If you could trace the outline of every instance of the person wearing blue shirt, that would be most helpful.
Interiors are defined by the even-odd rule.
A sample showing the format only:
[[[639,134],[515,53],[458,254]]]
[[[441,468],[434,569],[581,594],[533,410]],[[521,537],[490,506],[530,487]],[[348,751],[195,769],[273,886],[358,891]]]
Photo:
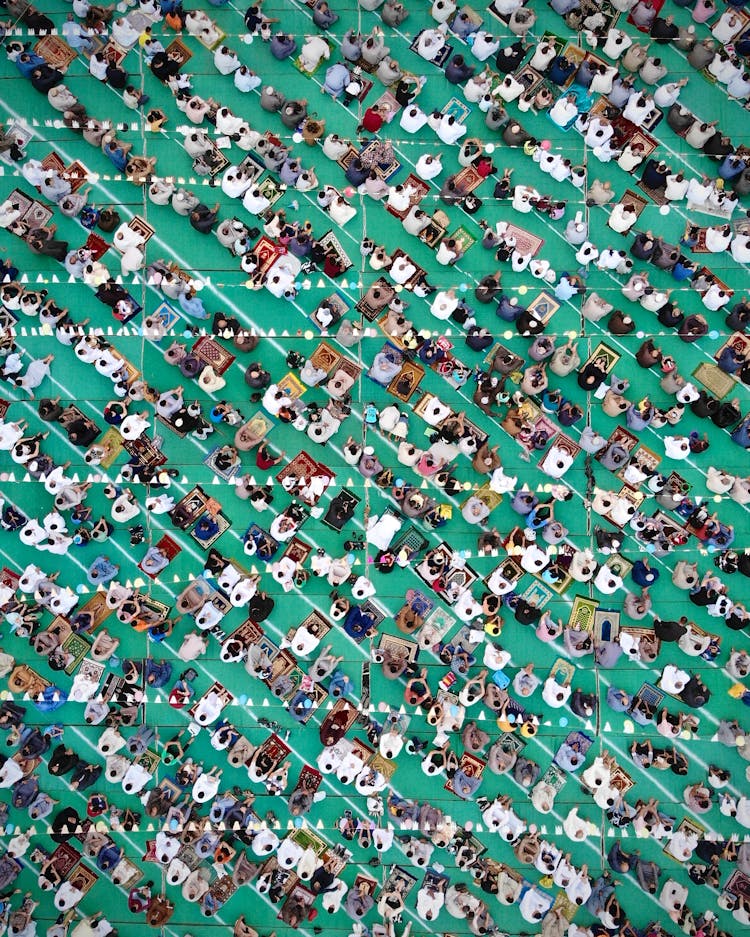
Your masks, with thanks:
[[[208,314],[205,309],[203,302],[195,291],[191,289],[180,294],[178,298],[179,305],[186,314],[194,318],[203,319],[207,318]]]
[[[575,64],[571,62],[562,55],[557,55],[550,64],[548,72],[548,78],[554,83],[559,86],[563,86],[576,69]]]
[[[128,153],[132,144],[121,144],[119,141],[113,140],[105,145],[104,152],[118,171],[124,172],[127,166],[128,160]]]
[[[746,169],[748,165],[747,161],[735,153],[732,152],[723,157],[722,161],[719,166],[718,175],[723,179],[730,180],[738,176]]]
[[[26,78],[30,78],[34,69],[47,64],[43,57],[33,52],[27,51],[20,54],[15,62],[17,68],[22,75]]]
[[[115,565],[105,556],[99,556],[92,563],[87,573],[87,578],[90,584],[94,585],[105,584],[115,578],[119,571],[119,567]]]
[[[558,282],[555,287],[555,297],[559,300],[565,302],[578,294],[578,288],[574,281],[569,276],[566,272],[562,273]]]
[[[696,275],[696,267],[694,263],[683,257],[681,257],[672,269],[671,274],[675,280],[680,281],[690,280]]]
[[[647,588],[655,583],[659,577],[658,571],[651,568],[647,560],[639,560],[635,562],[631,571],[631,576],[635,583],[643,588]]]

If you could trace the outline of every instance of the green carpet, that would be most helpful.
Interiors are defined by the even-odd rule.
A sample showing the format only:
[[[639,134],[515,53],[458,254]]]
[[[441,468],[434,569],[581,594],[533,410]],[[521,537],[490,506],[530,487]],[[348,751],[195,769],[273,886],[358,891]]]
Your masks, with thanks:
[[[445,212],[447,235],[464,233],[466,252],[453,268],[435,263],[435,249],[409,236],[385,205],[351,191],[341,168],[259,106],[259,93],[241,94],[212,64],[213,53],[185,32],[180,38],[193,54],[184,69],[192,76],[194,93],[213,98],[292,148],[321,184],[336,186],[357,210],[346,226],[338,227],[317,204],[316,192],[285,191],[275,206],[291,221],[310,221],[317,237],[331,230],[354,266],[334,280],[320,271],[299,274],[299,292],[292,302],[247,289],[248,276],[215,237],[194,232],[187,219],[149,201],[146,190],[123,179],[104,155],[62,124],[61,117],[3,55],[0,67],[0,115],[29,128],[25,156],[41,160],[55,152],[66,166],[79,159],[87,172],[92,204],[117,208],[123,221],[141,217],[156,230],[148,243],[145,262],[174,261],[201,285],[200,295],[211,318],[217,311],[235,317],[262,337],[255,352],[242,353],[230,341],[218,340],[235,357],[224,376],[226,387],[209,395],[164,361],[173,338],[191,348],[196,338],[184,316],[160,342],[142,335],[143,319],[165,300],[142,271],[122,282],[144,311],[121,326],[83,283],[70,280],[63,266],[33,253],[7,230],[0,231],[0,246],[20,269],[26,289],[45,289],[75,320],[89,319],[147,381],[159,391],[183,384],[186,403],[197,398],[206,412],[221,399],[249,418],[263,409],[243,379],[247,364],[258,359],[280,383],[290,370],[285,359],[291,350],[312,358],[324,340],[356,375],[350,416],[324,447],[272,417],[266,443],[285,460],[269,472],[256,469],[254,452],[243,453],[241,472],[273,485],[273,508],[259,514],[205,461],[235,430],[223,423],[205,440],[183,437],[149,414],[170,467],[180,470],[168,491],[177,501],[197,486],[216,501],[228,524],[213,546],[261,579],[276,604],[261,626],[273,646],[313,612],[329,617],[331,585],[311,572],[315,550],[336,558],[347,554],[344,541],[363,535],[367,520],[399,508],[390,488],[382,489],[345,462],[343,449],[348,436],[373,449],[382,465],[444,506],[448,522],[437,530],[405,518],[399,537],[411,531],[429,550],[445,541],[473,575],[473,596],[507,554],[479,555],[476,536],[481,532],[461,518],[464,500],[485,482],[461,453],[450,463],[464,490],[453,497],[397,461],[397,443],[362,420],[368,402],[409,412],[408,439],[426,450],[432,430],[419,414],[419,402],[425,393],[462,412],[498,447],[506,474],[543,496],[553,481],[537,465],[544,453],[527,451],[474,403],[471,378],[463,386],[423,364],[418,388],[405,403],[367,376],[374,359],[388,338],[375,318],[363,320],[364,335],[351,349],[338,344],[333,325],[327,334],[312,318],[321,301],[335,293],[348,320],[358,320],[360,297],[383,271],[373,271],[359,247],[366,236],[390,252],[403,249],[438,290],[453,288],[475,309],[477,323],[525,361],[530,341],[478,303],[472,290],[484,275],[498,268],[492,253],[482,248],[480,221],[513,223],[543,242],[538,253],[556,272],[577,272],[563,227],[579,210],[598,246],[628,249],[630,240],[607,228],[607,212],[586,206],[583,194],[569,183],[556,183],[530,157],[491,134],[477,105],[467,105],[467,135],[494,142],[494,166],[513,169],[512,180],[568,202],[564,221],[552,222],[538,211],[522,215],[492,197],[492,176],[474,190],[483,203],[473,216],[438,199],[444,178],[458,170],[457,149],[444,146],[429,128],[406,135],[396,118],[384,131],[400,166],[390,184],[402,183],[425,152],[440,154],[444,169],[420,204],[428,214]],[[732,773],[727,793],[747,794],[746,761],[714,735],[721,719],[750,720],[724,667],[732,647],[748,649],[746,632],[732,633],[671,583],[671,571],[678,560],[712,571],[715,556],[694,535],[665,558],[651,557],[660,578],[652,590],[653,612],[660,619],[692,618],[700,628],[719,635],[717,659],[690,658],[675,645],[663,644],[657,660],[647,665],[623,656],[612,671],[595,666],[591,655],[574,661],[574,688],[599,696],[591,720],[550,707],[538,689],[526,705],[541,718],[537,733],[524,742],[524,755],[538,764],[543,775],[570,732],[581,731],[592,743],[587,760],[608,751],[632,780],[627,801],[657,797],[664,813],[725,837],[747,836],[718,806],[696,818],[682,801],[685,785],[702,781],[710,764],[719,764]],[[223,769],[221,791],[252,790],[255,809],[283,837],[296,828],[286,801],[305,765],[314,767],[321,749],[319,727],[334,699],[323,689],[318,706],[304,726],[242,663],[223,663],[219,641],[209,636],[207,653],[194,662],[196,701],[218,680],[232,695],[223,715],[254,746],[269,738],[270,722],[289,746],[289,775],[281,796],[250,780],[201,730],[188,751],[196,762]],[[80,594],[79,608],[92,599],[86,571],[103,554],[119,567],[118,580],[173,608],[180,592],[205,569],[207,553],[189,532],[175,529],[168,515],[142,512],[104,542],[71,547],[69,556],[44,555],[22,544],[16,531],[0,530],[2,565],[19,574],[31,562]],[[562,787],[549,814],[539,814],[520,784],[485,768],[478,797],[511,797],[517,814],[595,878],[607,866],[607,853],[615,840],[663,869],[659,889],[670,878],[689,889],[687,904],[696,919],[706,908],[728,935],[749,930],[716,903],[735,867],[722,862],[719,888],[693,884],[685,864],[664,853],[665,841],[612,827],[576,775],[562,773]],[[688,380],[695,373],[715,381],[715,355],[731,334],[722,314],[707,312],[710,334],[690,345],[620,293],[625,278],[590,267],[586,287],[635,318],[636,331],[617,338],[608,334],[606,317],[595,324],[581,316],[579,300],[559,303],[544,332],[560,343],[575,338],[584,363],[602,340],[620,356],[613,373],[630,381],[631,402],[648,396],[659,408],[673,401],[661,388],[659,368],[641,369],[634,355],[649,335]],[[401,709],[406,735],[425,741],[431,751],[435,732],[420,709],[404,704],[404,680],[386,680],[371,652],[400,635],[393,619],[415,590],[447,620],[446,641],[462,626],[454,612],[421,577],[417,567],[425,551],[387,576],[372,567],[376,548],[352,553],[352,574],[372,576],[378,633],[362,642],[335,621],[325,641],[340,655],[355,707],[364,695],[380,723]],[[118,124],[118,136],[133,145],[133,153],[157,157],[156,173],[191,189],[209,206],[220,202],[219,219],[257,220],[223,194],[217,181],[196,177],[181,139],[191,126],[168,90],[152,76],[137,44],[123,61],[134,81],[168,117],[161,132],[148,132],[139,112],[125,107],[119,93],[89,76],[85,57],[74,58],[64,79],[92,116]],[[154,881],[154,892],[163,892],[177,904],[163,933],[172,936],[231,926],[241,914],[264,936],[292,929],[254,883],[241,886],[211,918],[166,880],[166,866],[146,860],[161,821],[149,819],[137,798],[103,779],[83,795],[38,764],[39,787],[85,817],[87,796],[95,790],[142,815],[132,830],[112,829],[107,813],[99,819],[133,866],[133,882]],[[640,769],[628,757],[633,739],[650,737],[655,747],[667,747],[652,725],[640,726],[605,703],[610,684],[634,693],[655,682],[668,662],[700,676],[712,693],[695,735],[674,740],[689,761],[687,777]],[[431,922],[417,914],[416,895],[424,874],[398,841],[372,863],[375,849],[342,839],[338,824],[345,813],[384,826],[396,817],[368,817],[369,804],[354,788],[327,774],[318,789],[324,794],[300,823],[327,850],[340,843],[351,851],[340,877],[352,888],[358,876],[372,878],[379,889],[398,868],[417,878],[396,933],[469,933],[469,923],[443,912]],[[706,488],[706,473],[711,465],[741,476],[748,472],[748,454],[727,433],[687,409],[678,427],[638,433],[638,443],[660,459],[659,471],[677,473],[723,522],[735,525],[737,551],[747,547],[748,509]],[[325,465],[334,479],[297,533],[312,555],[303,565],[309,577],[285,593],[258,557],[247,557],[242,539],[252,523],[265,530],[293,499],[274,478],[301,450]],[[242,9],[199,2],[226,36],[226,41],[265,83],[307,100],[309,112],[356,146],[358,119],[384,90],[377,78],[362,104],[348,107],[322,93],[324,66],[310,77],[296,69],[292,60],[276,61],[258,35],[246,44]],[[476,802],[462,800],[444,786],[446,777],[427,778],[418,757],[404,750],[396,760],[384,795],[428,801],[474,835],[485,851],[554,898],[563,892],[533,866],[521,864],[509,844],[487,830]],[[111,617],[101,626],[120,639],[117,658],[168,660],[174,673],[163,689],[147,688],[136,722],[155,728],[154,755],[190,721],[187,709],[173,708],[167,694],[186,665],[176,656],[185,635],[195,629],[187,614],[175,626],[174,633],[161,643]],[[35,396],[61,396],[106,430],[101,411],[112,398],[111,381],[19,313],[17,345],[33,359],[53,352],[52,373]],[[571,500],[554,504],[570,544],[595,549],[594,526],[616,529],[589,508],[595,487],[620,492],[623,481],[581,451],[563,479],[572,491]],[[427,78],[417,101],[426,114],[454,98],[464,104],[460,87],[449,85],[440,68],[425,62],[408,47],[419,31],[434,24],[427,4],[412,3],[409,17],[397,30],[384,27],[388,46],[404,70]],[[693,71],[678,50],[658,47],[671,79],[691,78],[679,99],[740,141],[747,116],[740,104]],[[543,113],[507,111],[554,151],[587,168],[589,180],[610,178],[617,199],[628,189],[637,192],[638,171],[631,178],[615,162],[601,164],[575,129],[562,133]],[[27,810],[10,806],[4,840],[30,829],[31,843],[14,887],[34,892],[38,933],[43,933],[58,916],[50,894],[38,890],[40,851],[53,852],[50,818],[32,823]],[[539,640],[504,608],[505,626],[496,639],[483,632],[483,617],[474,620],[482,639],[498,641],[509,653],[508,677],[530,662],[543,681],[559,658],[568,657],[561,639],[549,644]],[[625,594],[599,595],[593,584],[571,583],[556,593],[543,578],[524,572],[516,591],[542,602],[553,618],[567,623],[579,596],[598,601],[599,628],[605,619],[618,619]],[[50,431],[42,449],[83,481],[92,474],[59,424],[42,424],[34,403],[4,382],[0,394],[11,404],[6,419],[27,419],[31,432]],[[84,722],[84,704],[71,701],[50,714],[17,695],[26,724],[62,724],[65,743],[98,764],[104,757],[95,749],[102,728]],[[128,912],[127,887],[114,884],[104,871],[77,907],[83,916],[102,911],[123,937],[143,931],[144,917]],[[469,369],[480,368],[490,350],[478,354],[465,345],[463,328],[429,315],[429,300],[400,291],[416,329],[433,333]],[[512,934],[540,931],[521,917],[517,905],[504,906],[480,890],[452,853],[436,848],[430,863],[483,898],[500,931]],[[1,456],[2,497],[41,522],[53,500],[5,451]],[[617,874],[617,896],[635,932],[657,919],[670,934],[680,930],[632,874]],[[689,218],[702,227],[716,222],[702,211],[689,213],[683,202],[665,212],[648,199],[636,227],[677,243]],[[715,173],[715,165],[661,121],[654,131],[661,157],[688,174]],[[2,650],[68,692],[75,674],[54,672],[7,620],[2,624]],[[561,378],[548,374],[565,399],[579,404],[592,428],[607,437],[625,420],[608,417],[572,374]],[[309,7],[295,1],[263,7],[282,29],[298,38],[316,32]],[[503,289],[522,303],[549,303],[550,284],[503,266]],[[381,22],[379,15],[336,4],[340,18],[328,35],[336,63],[338,42],[350,27],[366,33]],[[685,461],[665,459],[663,435],[707,432],[711,447]],[[137,566],[151,544],[168,534],[181,549],[165,570],[152,581]],[[697,255],[741,299],[748,271],[728,254]],[[103,487],[118,480],[124,453],[108,469],[98,469],[86,501],[92,518],[111,517]],[[648,266],[651,285],[670,290],[684,312],[705,312],[698,295],[663,271]],[[417,668],[425,667],[431,692],[451,688],[449,668],[432,649],[418,651]],[[534,39],[547,31],[573,43],[580,40],[547,5],[535,4]],[[346,935],[353,929],[344,909],[329,916],[317,899],[318,917],[298,927],[304,935],[315,927]],[[326,511],[341,491],[358,498],[353,517],[340,532],[325,522]],[[485,525],[507,534],[524,522],[505,493]],[[244,845],[230,831],[220,831],[236,851],[224,866],[200,863],[214,884],[230,874]],[[573,806],[592,825],[584,842],[570,841],[561,825]],[[35,198],[35,191],[9,163],[0,165],[3,198],[15,188]],[[55,213],[59,233],[74,249],[89,235],[76,220]],[[496,741],[496,717],[482,703],[466,711]],[[485,26],[507,45],[514,37],[487,9],[475,7]],[[633,564],[645,552],[626,527],[619,556]],[[733,602],[748,601],[748,579],[725,576]],[[70,7],[52,0],[39,4],[59,29]],[[303,403],[327,404],[326,382],[302,390]],[[228,635],[245,622],[245,610],[233,607],[220,623]],[[749,391],[734,380],[723,399],[737,396],[747,414]],[[146,543],[130,545],[128,526],[145,525]],[[232,143],[220,152],[237,164],[247,155]],[[102,259],[115,276],[120,258],[111,246]],[[157,764],[156,782],[174,778],[175,766]],[[152,27],[167,46],[175,34],[163,22]],[[595,920],[586,909],[570,909],[582,928]],[[668,3],[679,24],[690,22],[690,12]],[[646,515],[660,510],[644,485]],[[347,738],[366,740],[364,725],[354,725]],[[617,24],[634,37],[639,36],[623,14]],[[123,673],[110,659],[101,678]],[[449,43],[476,63],[456,35]],[[674,698],[664,700],[671,713],[686,707]],[[652,616],[620,625],[651,627]],[[575,441],[584,423],[562,430]],[[460,733],[451,733],[451,745],[460,757]],[[380,919],[375,909],[363,922],[370,928]],[[121,482],[145,499],[144,486]],[[471,676],[482,670],[481,644]],[[82,858],[83,867],[95,871],[94,859]]]

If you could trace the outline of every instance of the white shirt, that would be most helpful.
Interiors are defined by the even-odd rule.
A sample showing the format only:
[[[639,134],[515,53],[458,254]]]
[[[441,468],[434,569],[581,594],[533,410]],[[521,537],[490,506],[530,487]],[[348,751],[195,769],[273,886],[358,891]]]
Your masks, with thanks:
[[[436,133],[441,140],[448,145],[455,144],[467,132],[467,128],[449,115],[443,115],[436,129]]]
[[[741,73],[733,78],[727,83],[727,90],[730,96],[742,99],[746,97],[750,94],[750,81],[745,77],[745,73]]]
[[[126,417],[125,418],[119,428],[120,434],[126,439],[134,439],[139,438],[148,427],[150,422],[139,414],[133,414]]]
[[[411,202],[411,196],[415,194],[412,186],[408,186],[398,187],[394,186],[389,189],[387,201],[388,206],[399,212],[406,211],[409,209]]]
[[[717,311],[728,303],[730,299],[729,294],[716,284],[712,284],[703,296],[702,301],[705,307],[712,311]]]
[[[305,627],[301,626],[296,630],[291,642],[291,648],[294,653],[302,656],[306,656],[313,652],[318,646],[320,642],[320,637],[312,635]]]
[[[111,33],[112,37],[117,43],[125,48],[129,48],[137,42],[140,34],[139,30],[134,28],[128,20],[124,17],[114,21],[111,26]]]
[[[214,54],[214,64],[219,73],[223,75],[230,74],[239,68],[240,64],[239,60],[234,52],[224,53],[220,47]]]
[[[250,92],[261,85],[261,78],[257,75],[250,71],[246,72],[239,70],[234,72],[234,83],[238,90],[244,93]]]
[[[252,180],[240,174],[240,170],[235,166],[230,166],[224,174],[222,178],[221,185],[222,190],[229,198],[238,198],[244,195],[252,184]]]
[[[423,154],[418,160],[415,166],[416,174],[423,180],[428,181],[434,178],[442,172],[442,165],[439,156],[433,156],[430,154]]]
[[[21,217],[21,212],[19,208],[14,208],[10,199],[8,199],[0,205],[0,228],[7,228],[16,220]]]
[[[443,35],[438,29],[425,29],[421,34],[417,42],[417,46],[416,50],[418,55],[428,61],[433,61],[438,55],[444,46],[445,42]]]
[[[491,84],[489,80],[486,76],[471,76],[464,86],[464,98],[471,103],[476,103],[480,101],[484,95],[491,90]]]
[[[560,127],[564,127],[577,116],[578,110],[575,104],[567,99],[567,95],[562,95],[555,103],[549,111],[549,116],[552,121]]]
[[[556,155],[549,171],[552,178],[561,182],[567,180],[571,175],[571,167],[567,164],[562,156]]]
[[[745,264],[750,262],[750,236],[745,234],[737,234],[732,241],[731,246],[731,253],[733,258],[736,262]]]
[[[552,904],[552,900],[550,896],[532,887],[527,890],[521,899],[519,906],[520,913],[525,920],[531,923],[539,923],[546,912]]]
[[[84,896],[83,892],[68,881],[64,881],[58,888],[55,896],[54,903],[57,910],[64,911],[68,910],[80,902]]]
[[[400,125],[407,133],[417,133],[427,122],[427,115],[418,107],[412,104],[403,110],[400,120]]]
[[[457,259],[458,255],[455,251],[448,247],[444,241],[441,242],[436,253],[436,261],[442,265],[448,265]]]
[[[717,229],[713,227],[709,227],[705,229],[705,241],[707,249],[713,253],[717,253],[725,251],[729,246],[732,239],[732,232],[725,233],[723,229]]]
[[[607,223],[610,228],[619,233],[624,233],[636,222],[637,216],[635,212],[627,210],[624,205],[618,203],[613,209]]]
[[[416,266],[406,258],[400,257],[392,264],[388,271],[390,277],[396,284],[405,284],[416,272]]]
[[[386,550],[392,541],[397,532],[401,529],[402,523],[401,519],[391,514],[384,513],[379,518],[375,518],[369,527],[366,534],[367,541],[381,550]]]
[[[688,180],[684,178],[678,180],[677,174],[673,173],[667,176],[665,188],[665,197],[671,201],[679,201],[684,198],[688,190],[689,184]]]
[[[101,81],[106,80],[107,63],[106,60],[103,62],[99,61],[95,55],[90,58],[89,69],[91,75]]]
[[[606,41],[602,49],[605,55],[612,59],[618,59],[632,44],[632,39],[623,31],[612,27],[608,32]]]
[[[653,98],[656,105],[661,108],[670,108],[677,100],[681,91],[681,85],[677,82],[669,82],[656,88],[653,94]]]
[[[193,660],[202,655],[207,649],[206,639],[197,632],[192,632],[185,636],[178,652],[180,659],[184,661]]]
[[[665,452],[668,457],[678,460],[682,460],[686,458],[690,455],[690,451],[688,439],[682,436],[666,436],[664,439]]]
[[[256,188],[246,190],[243,200],[243,205],[247,211],[254,215],[258,215],[271,205],[270,200]]]
[[[482,62],[494,55],[498,50],[500,46],[500,41],[484,30],[479,30],[474,35],[474,41],[471,50],[473,56]]]
[[[457,307],[459,301],[457,297],[445,291],[441,291],[436,294],[430,307],[430,311],[434,317],[440,320],[447,320]]]
[[[347,223],[356,213],[356,209],[342,198],[334,199],[328,209],[330,217],[338,224],[343,225]]]
[[[666,692],[672,695],[676,695],[680,693],[688,682],[690,678],[688,673],[671,664],[665,666],[660,680],[658,686]]]

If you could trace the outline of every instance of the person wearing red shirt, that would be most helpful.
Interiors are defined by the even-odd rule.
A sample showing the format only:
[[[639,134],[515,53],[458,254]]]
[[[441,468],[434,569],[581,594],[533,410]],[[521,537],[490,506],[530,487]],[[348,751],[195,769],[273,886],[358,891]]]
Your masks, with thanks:
[[[381,128],[384,122],[385,117],[381,108],[378,104],[374,104],[366,109],[361,122],[357,128],[357,132],[361,132],[364,129],[371,133],[377,133]]]
[[[284,454],[283,452],[277,456],[272,456],[265,443],[261,443],[256,452],[256,464],[259,469],[264,470],[268,470],[280,462],[283,458]]]

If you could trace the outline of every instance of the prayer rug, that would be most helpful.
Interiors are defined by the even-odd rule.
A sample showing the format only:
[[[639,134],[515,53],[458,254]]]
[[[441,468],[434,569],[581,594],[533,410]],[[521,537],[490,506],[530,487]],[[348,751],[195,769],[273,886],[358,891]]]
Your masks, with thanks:
[[[207,50],[215,50],[219,45],[226,38],[226,34],[213,23],[212,25],[214,28],[210,36],[203,36],[202,32],[197,35],[198,40]]]
[[[568,627],[574,630],[585,631],[592,631],[594,626],[594,616],[599,606],[599,602],[588,597],[577,595],[574,600],[568,620]]]
[[[505,233],[508,237],[513,236],[516,240],[516,246],[520,253],[527,254],[536,255],[544,244],[544,239],[520,227],[513,223],[509,223],[505,229]]]
[[[597,608],[594,614],[594,622],[592,632],[596,641],[600,642],[616,640],[620,630],[620,612],[612,609],[605,609]]]
[[[654,13],[654,18],[659,14],[664,4],[665,0],[651,0],[649,7]],[[628,23],[634,25],[640,32],[647,33],[649,32],[649,26],[640,26],[633,20],[632,15],[628,15],[627,20]]]
[[[62,37],[54,35],[48,35],[43,37],[35,44],[34,49],[36,53],[44,58],[48,65],[63,72],[67,71],[68,66],[77,58],[77,52],[70,47]]]
[[[469,232],[464,226],[459,226],[449,237],[456,241],[464,254],[476,243],[476,237]]]
[[[429,247],[436,248],[442,238],[445,236],[449,222],[448,216],[439,208],[431,218],[429,223],[418,236]]]
[[[319,243],[326,249],[333,249],[344,272],[352,268],[353,264],[350,258],[344,250],[339,240],[333,231],[328,231],[319,239]]]
[[[191,353],[197,357],[207,365],[211,365],[214,371],[219,375],[223,375],[235,361],[236,357],[217,341],[209,336],[202,336],[196,342],[191,349]]]
[[[637,183],[638,188],[642,190],[655,204],[660,206],[669,204],[669,199],[666,198],[665,189],[654,189],[647,186],[642,181]],[[695,251],[697,248],[693,248]]]
[[[551,319],[554,314],[559,310],[561,305],[557,300],[553,294],[543,290],[527,306],[528,311],[534,315],[534,317],[546,325]]]
[[[429,63],[439,68],[443,68],[447,62],[453,50],[452,45],[445,43]],[[418,55],[418,42],[424,30],[420,30],[414,37],[409,47],[414,52]]]
[[[74,673],[91,649],[90,643],[81,635],[71,633],[64,641],[61,648],[65,661],[65,673],[70,674]],[[103,665],[97,665],[101,668],[100,675],[104,668]]]
[[[392,394],[403,402],[407,402],[417,390],[425,374],[424,368],[420,365],[408,359],[404,359],[401,370],[393,379],[388,386],[388,392]]]
[[[444,116],[453,116],[457,122],[463,124],[470,115],[471,110],[465,102],[455,97],[451,97],[445,104],[441,111]]]
[[[604,342],[599,342],[594,350],[587,360],[581,366],[581,371],[588,365],[593,363],[600,358],[602,359],[603,369],[608,375],[615,368],[621,357],[621,355]]]
[[[430,192],[430,185],[412,173],[402,182],[405,188],[411,187],[414,191],[410,199],[410,205],[413,206],[420,203],[425,196]],[[409,209],[403,210],[399,210],[387,205],[387,211],[401,220],[408,214]]]
[[[637,216],[640,216],[648,204],[648,200],[642,196],[638,195],[630,189],[626,189],[621,198],[621,203],[632,205]],[[631,233],[629,232],[622,232],[622,236],[627,237],[632,237]]]
[[[456,185],[463,191],[468,193],[472,192],[485,181],[485,177],[480,174],[474,166],[465,166],[456,176]]]

